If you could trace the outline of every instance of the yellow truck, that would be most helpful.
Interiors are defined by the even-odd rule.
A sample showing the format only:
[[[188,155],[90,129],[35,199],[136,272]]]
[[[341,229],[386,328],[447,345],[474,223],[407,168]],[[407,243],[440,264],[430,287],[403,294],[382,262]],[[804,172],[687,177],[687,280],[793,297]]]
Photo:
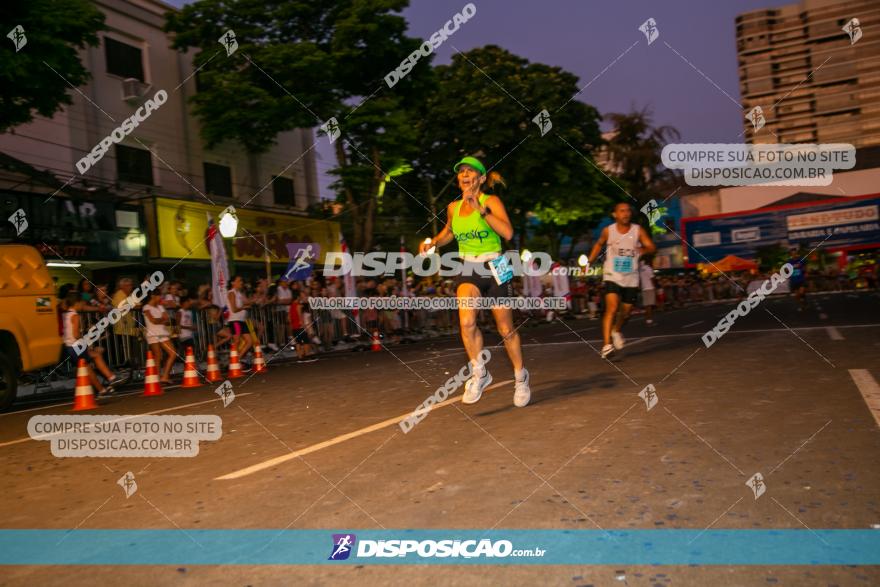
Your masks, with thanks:
[[[41,254],[32,246],[16,244],[0,244],[0,411],[8,408],[15,400],[19,377],[23,373],[54,365],[59,361],[62,343],[59,333],[55,287]]]

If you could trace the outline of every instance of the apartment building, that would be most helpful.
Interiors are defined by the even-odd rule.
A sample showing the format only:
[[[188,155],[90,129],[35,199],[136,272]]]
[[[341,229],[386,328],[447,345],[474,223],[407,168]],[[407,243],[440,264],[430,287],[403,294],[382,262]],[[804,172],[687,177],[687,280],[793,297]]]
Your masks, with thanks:
[[[736,18],[738,62],[741,94],[746,113],[756,106],[761,106],[767,125],[755,133],[752,122],[744,120],[746,140],[755,143],[788,142],[851,143],[858,148],[880,144],[880,3],[875,0],[804,0],[799,3],[741,14]],[[854,18],[858,19],[863,36],[854,43],[843,28]]]

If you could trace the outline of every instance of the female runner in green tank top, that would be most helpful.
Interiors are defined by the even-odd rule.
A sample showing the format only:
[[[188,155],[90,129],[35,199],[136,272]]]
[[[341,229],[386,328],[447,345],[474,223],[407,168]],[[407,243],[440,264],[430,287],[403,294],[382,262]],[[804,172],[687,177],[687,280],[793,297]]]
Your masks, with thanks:
[[[489,187],[501,182],[501,176],[495,172],[487,174],[485,166],[475,157],[466,157],[454,166],[462,196],[447,207],[447,223],[441,232],[432,239],[420,245],[420,253],[424,254],[435,246],[442,246],[457,240],[463,268],[462,275],[457,278],[456,294],[459,299],[483,297],[513,297],[512,279],[500,285],[488,271],[488,262],[502,254],[501,239],[512,240],[513,226],[500,199],[496,196],[482,193],[483,184]],[[459,304],[461,337],[472,366],[472,377],[467,381],[462,401],[467,404],[476,403],[492,380],[488,370],[479,360],[483,347],[483,336],[477,325],[478,309]],[[514,404],[518,407],[525,407],[530,399],[529,375],[523,364],[520,337],[513,325],[512,309],[493,305],[492,313],[515,372]]]

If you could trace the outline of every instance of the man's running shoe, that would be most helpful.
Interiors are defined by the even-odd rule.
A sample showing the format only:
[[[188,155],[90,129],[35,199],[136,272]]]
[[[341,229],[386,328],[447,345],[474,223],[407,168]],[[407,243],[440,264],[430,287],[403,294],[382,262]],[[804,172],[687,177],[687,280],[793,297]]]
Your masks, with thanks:
[[[522,374],[522,378],[516,378],[515,381],[514,406],[518,407],[524,407],[529,404],[531,393],[529,383],[529,372],[523,367]]]
[[[604,345],[601,351],[601,358],[605,359],[606,358],[614,351],[614,346],[610,344],[606,344],[608,345]]]
[[[625,340],[619,331],[612,331],[611,335],[613,346],[615,350],[619,350],[623,349],[625,344]]]
[[[266,345],[268,349],[274,352],[278,352],[279,351],[279,347],[275,344],[273,343],[269,343]]]
[[[480,399],[483,392],[492,382],[492,377],[484,365],[481,374],[478,370],[474,370],[472,377],[465,382],[465,390],[462,399],[462,403],[467,404],[471,404],[476,403]]]

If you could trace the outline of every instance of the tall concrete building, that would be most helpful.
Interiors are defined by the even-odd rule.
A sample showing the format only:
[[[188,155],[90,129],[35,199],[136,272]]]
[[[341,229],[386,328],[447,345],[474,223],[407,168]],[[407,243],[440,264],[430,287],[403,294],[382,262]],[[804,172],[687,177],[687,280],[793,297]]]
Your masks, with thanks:
[[[753,143],[843,142],[862,147],[880,144],[880,2],[876,0],[804,0],[799,3],[741,14],[736,19],[738,60],[741,93],[746,113],[760,105],[767,125],[755,133],[752,121],[744,120],[746,140]],[[854,18],[858,19],[863,36],[854,43],[843,28]]]

